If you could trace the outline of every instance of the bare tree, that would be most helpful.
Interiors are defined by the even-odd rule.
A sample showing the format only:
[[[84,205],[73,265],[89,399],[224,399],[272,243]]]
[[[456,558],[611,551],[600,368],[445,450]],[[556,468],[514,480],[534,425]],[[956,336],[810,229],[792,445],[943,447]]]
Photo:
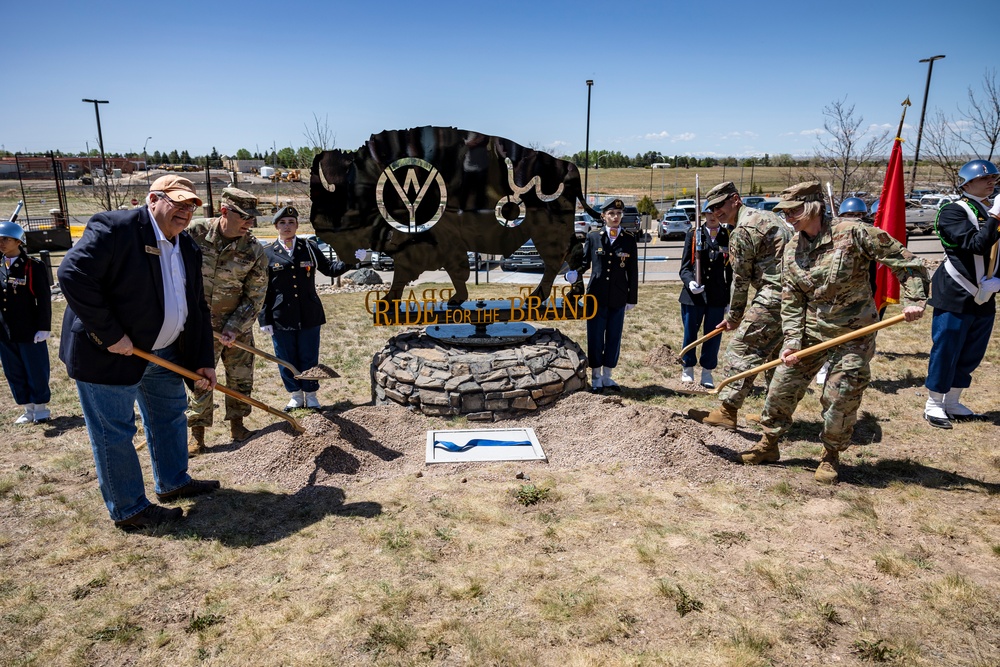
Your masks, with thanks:
[[[818,135],[819,148],[816,154],[818,164],[832,182],[836,183],[842,199],[849,191],[869,190],[883,161],[881,157],[888,154],[890,129],[878,131],[862,127],[864,120],[862,116],[855,114],[855,105],[847,106],[846,96],[843,100],[837,100],[823,108],[825,134]]]
[[[983,76],[982,96],[977,96],[970,85],[968,89],[968,107],[960,110],[960,115],[966,123],[959,135],[962,142],[980,159],[992,160],[1000,138],[1000,85],[997,81],[997,70],[988,68]]]
[[[304,136],[306,140],[306,145],[318,151],[332,150],[335,146],[336,142],[336,136],[330,128],[327,115],[321,122],[316,113],[313,113],[313,125],[311,126],[304,124]]]
[[[926,151],[921,157],[941,171],[950,185],[949,190],[958,182],[958,171],[964,162],[961,149],[962,138],[954,122],[938,109],[934,113],[925,127],[923,141]]]
[[[304,124],[304,130],[303,135],[306,140],[306,146],[299,150],[298,167],[307,169],[311,167],[313,157],[320,152],[333,149],[336,143],[336,137],[330,128],[327,116],[321,121],[314,111],[313,116],[313,125]]]

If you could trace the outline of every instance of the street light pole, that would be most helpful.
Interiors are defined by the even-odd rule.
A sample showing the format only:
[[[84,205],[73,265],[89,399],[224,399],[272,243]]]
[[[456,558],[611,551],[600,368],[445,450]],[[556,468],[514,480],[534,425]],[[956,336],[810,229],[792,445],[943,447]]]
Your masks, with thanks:
[[[147,185],[149,185],[149,174],[148,159],[146,150],[148,141],[153,137],[149,136],[144,143],[143,150],[144,165],[146,173]]]
[[[102,169],[105,181],[105,189],[107,208],[109,212],[112,208],[110,193],[110,189],[108,181],[108,174],[106,164],[102,133],[99,112],[99,104],[105,104],[110,102],[106,100],[85,99],[81,100],[86,103],[93,103],[96,117],[98,133],[99,145],[101,155]]]
[[[934,61],[945,58],[945,55],[937,55],[929,58],[918,60],[922,63],[928,63],[928,70],[924,96],[915,150],[914,161],[911,177],[911,182],[910,193],[915,188],[915,184],[924,120],[927,102]]]
[[[589,142],[590,126],[591,104],[591,92],[593,84],[593,80],[586,80],[586,84],[588,89],[587,98],[587,114],[586,131],[585,154],[584,198],[586,198],[588,191],[589,161]]]

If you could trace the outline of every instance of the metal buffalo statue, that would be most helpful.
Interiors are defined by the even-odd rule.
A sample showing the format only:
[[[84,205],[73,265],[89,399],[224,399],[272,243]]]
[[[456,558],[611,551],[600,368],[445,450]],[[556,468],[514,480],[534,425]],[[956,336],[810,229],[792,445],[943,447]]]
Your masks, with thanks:
[[[380,132],[355,152],[325,151],[315,157],[310,174],[311,221],[319,237],[331,245],[341,258],[353,258],[356,248],[368,248],[393,257],[395,268],[394,279],[385,300],[401,299],[405,286],[425,271],[445,268],[456,289],[450,304],[459,304],[468,298],[466,283],[470,274],[467,251],[509,256],[531,238],[544,264],[544,275],[533,293],[544,298],[565,261],[582,252],[581,242],[574,236],[574,214],[578,200],[583,202],[578,168],[573,164],[506,139],[454,128],[426,127]]]

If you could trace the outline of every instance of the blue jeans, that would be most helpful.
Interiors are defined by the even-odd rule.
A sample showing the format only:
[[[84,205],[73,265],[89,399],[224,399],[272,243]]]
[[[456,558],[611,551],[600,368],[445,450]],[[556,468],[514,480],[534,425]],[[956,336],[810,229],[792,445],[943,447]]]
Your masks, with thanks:
[[[683,346],[684,348],[702,335],[710,333],[723,320],[725,312],[725,306],[706,306],[681,304],[682,321],[684,329]],[[712,370],[717,367],[719,350],[721,343],[721,336],[717,336],[701,345],[701,352],[700,365],[703,369]],[[694,367],[697,358],[696,351],[692,349],[684,354],[682,361],[683,367]],[[704,334],[698,333],[703,324]]]
[[[971,384],[971,374],[983,360],[989,343],[995,317],[993,313],[979,316],[934,309],[932,323],[932,345],[929,357],[928,371],[925,385],[928,390],[939,393],[946,393],[953,388],[968,388]]]
[[[284,330],[274,329],[272,340],[275,356],[295,366],[300,372],[304,372],[316,366],[319,360],[320,332],[320,327],[316,326],[298,330]],[[318,390],[320,384],[314,380],[296,380],[290,370],[283,366],[279,366],[281,378],[285,388],[289,392],[303,391],[308,392],[314,392]]]
[[[22,343],[0,342],[0,358],[7,381],[15,401],[19,405],[32,404],[47,404],[51,397],[49,388],[50,366],[47,343]]]
[[[150,362],[138,384],[129,385],[111,385],[77,382],[78,392],[92,448],[100,490],[112,519],[119,522],[140,512],[151,504],[146,497],[141,466],[132,441],[136,432],[134,406],[138,401],[150,457],[156,492],[167,493],[185,485],[192,480],[188,474],[187,421],[185,414],[187,399],[182,377]],[[177,349],[177,344],[152,353],[179,364]]]
[[[619,358],[625,311],[625,306],[614,308],[602,306],[597,309],[595,316],[587,321],[588,357],[589,367],[594,368],[604,367],[615,368]]]

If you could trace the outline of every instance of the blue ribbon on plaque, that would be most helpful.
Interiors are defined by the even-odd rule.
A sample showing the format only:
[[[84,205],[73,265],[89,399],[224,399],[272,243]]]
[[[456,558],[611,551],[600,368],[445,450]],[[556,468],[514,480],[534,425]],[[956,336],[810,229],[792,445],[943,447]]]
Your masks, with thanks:
[[[434,441],[434,447],[443,449],[450,452],[459,453],[468,451],[476,447],[495,446],[509,446],[513,447],[522,446],[532,447],[531,441],[513,441],[482,439],[471,439],[464,445],[458,445],[452,442],[444,441]]]

